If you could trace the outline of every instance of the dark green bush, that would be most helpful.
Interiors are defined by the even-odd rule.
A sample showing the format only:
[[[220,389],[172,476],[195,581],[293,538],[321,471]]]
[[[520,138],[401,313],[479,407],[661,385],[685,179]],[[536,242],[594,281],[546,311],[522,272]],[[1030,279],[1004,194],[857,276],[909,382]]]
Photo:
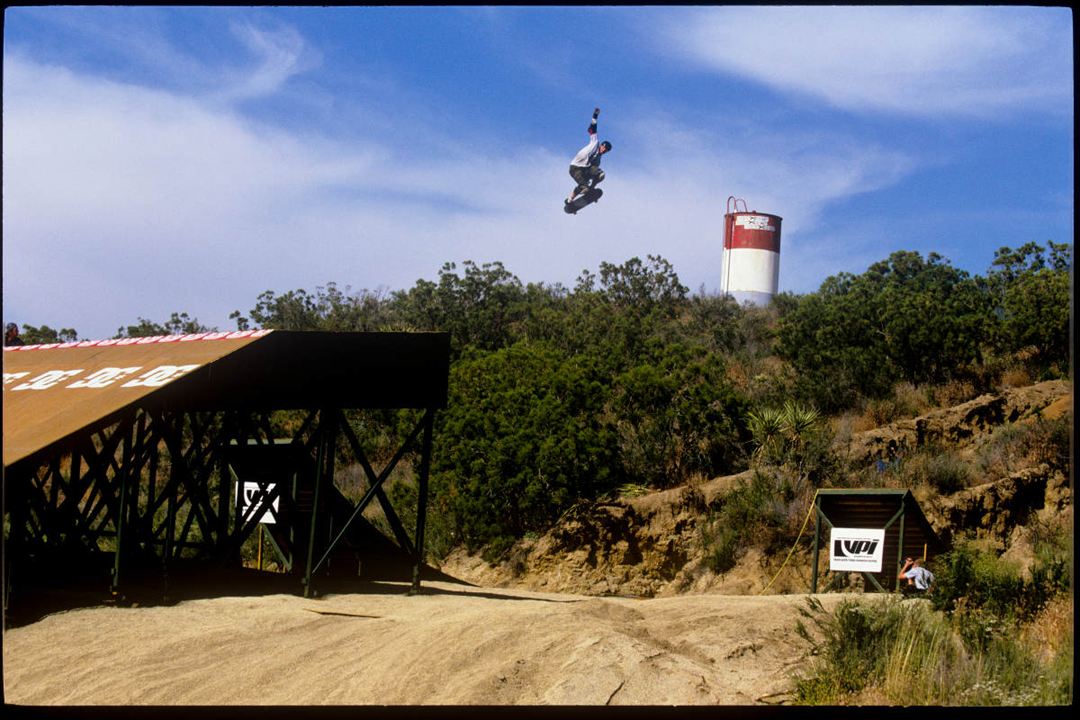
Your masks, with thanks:
[[[676,344],[655,346],[650,362],[637,365],[615,377],[606,408],[619,437],[619,452],[622,465],[630,480],[660,488],[683,484],[695,476],[714,476],[732,473],[746,465],[742,448],[744,436],[738,421],[746,405],[731,388],[724,375],[725,365],[720,356],[695,347]]]
[[[457,539],[471,549],[515,539],[530,531],[544,531],[574,500],[593,497],[618,485],[619,476],[615,433],[601,420],[607,389],[589,363],[537,344],[520,343],[491,353],[471,352],[451,369],[449,407],[440,414],[441,425],[432,474],[433,494],[442,497]]]

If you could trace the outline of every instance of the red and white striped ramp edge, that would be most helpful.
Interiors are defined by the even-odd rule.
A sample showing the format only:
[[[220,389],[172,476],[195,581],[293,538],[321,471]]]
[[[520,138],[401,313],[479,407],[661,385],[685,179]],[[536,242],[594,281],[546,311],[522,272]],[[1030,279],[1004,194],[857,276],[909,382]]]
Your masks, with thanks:
[[[4,352],[67,348],[137,345],[164,343],[242,339],[263,337],[273,331],[269,329],[260,329],[226,332],[207,332],[188,334],[119,338],[100,340],[87,340],[62,343],[38,344],[18,346],[4,346]]]

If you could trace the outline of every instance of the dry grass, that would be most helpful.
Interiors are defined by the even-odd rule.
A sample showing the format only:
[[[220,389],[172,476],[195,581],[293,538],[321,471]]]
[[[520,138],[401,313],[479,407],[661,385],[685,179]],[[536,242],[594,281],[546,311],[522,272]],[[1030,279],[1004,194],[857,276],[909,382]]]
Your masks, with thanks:
[[[1006,370],[1002,373],[1000,385],[1004,388],[1027,387],[1035,382],[1029,370],[1023,366],[1016,366]]]
[[[969,401],[976,398],[980,393],[972,382],[965,380],[954,380],[943,384],[935,386],[929,390],[928,394],[932,396],[933,404],[939,407],[952,407]]]
[[[880,426],[873,414],[864,411],[862,412],[849,412],[839,417],[836,422],[837,428],[844,427],[851,433],[857,433],[869,431]]]
[[[1044,664],[1049,662],[1072,640],[1074,629],[1073,623],[1074,605],[1072,598],[1063,594],[1052,599],[1040,612],[1031,623],[1024,626],[1020,637],[1033,651]]]

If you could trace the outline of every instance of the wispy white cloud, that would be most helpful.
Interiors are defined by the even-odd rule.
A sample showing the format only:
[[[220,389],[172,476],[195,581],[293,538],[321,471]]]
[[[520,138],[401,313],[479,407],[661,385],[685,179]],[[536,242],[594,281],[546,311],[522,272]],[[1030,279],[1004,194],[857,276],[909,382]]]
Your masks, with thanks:
[[[233,34],[249,52],[252,65],[228,71],[224,89],[217,94],[227,100],[240,100],[266,96],[275,93],[292,77],[317,66],[319,62],[318,54],[306,44],[302,36],[292,27],[283,25],[274,29],[257,27],[249,22],[233,23],[230,29]]]
[[[319,67],[322,57],[292,25],[276,21],[267,14],[249,13],[233,8],[193,9],[141,7],[22,8],[19,18],[46,24],[59,35],[72,38],[68,48],[53,49],[54,57],[64,58],[64,65],[76,69],[89,64],[117,81],[137,82],[150,77],[157,86],[226,103],[269,96],[280,91],[291,78]],[[35,48],[16,45],[7,51],[32,56]],[[189,27],[187,43],[176,43],[177,28]]]
[[[780,90],[814,97],[839,108],[920,116],[981,116],[1037,108],[1043,111],[1072,112],[1072,46],[1068,8],[869,6],[826,6],[697,8],[664,17],[658,37],[650,30],[660,51],[722,73],[741,76]]]
[[[26,323],[73,326],[84,335],[105,335],[139,316],[161,319],[181,309],[207,323],[227,328],[229,311],[249,309],[261,291],[310,288],[332,281],[355,288],[409,288],[419,278],[432,278],[444,261],[501,261],[522,280],[571,283],[583,269],[654,253],[669,259],[690,288],[717,285],[723,200],[731,191],[747,197],[757,210],[785,215],[785,252],[799,253],[800,234],[814,225],[828,202],[896,182],[915,162],[911,157],[837,136],[756,133],[737,142],[716,134],[688,130],[662,114],[639,113],[623,121],[619,143],[642,151],[611,160],[606,195],[598,207],[567,217],[559,206],[571,184],[566,168],[576,144],[561,154],[519,143],[507,149],[499,165],[509,169],[493,184],[485,140],[439,135],[418,137],[422,124],[410,134],[411,142],[424,142],[427,152],[402,157],[395,137],[342,140],[310,131],[303,136],[256,122],[212,98],[116,82],[7,55],[4,68],[4,312]],[[303,38],[254,32],[247,38],[262,55],[250,92],[272,92],[305,62]]]

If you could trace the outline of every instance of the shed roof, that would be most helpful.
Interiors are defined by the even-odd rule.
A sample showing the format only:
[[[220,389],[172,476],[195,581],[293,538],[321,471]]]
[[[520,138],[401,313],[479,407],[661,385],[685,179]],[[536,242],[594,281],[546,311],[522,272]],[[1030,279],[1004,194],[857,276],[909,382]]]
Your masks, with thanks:
[[[818,491],[820,510],[834,527],[869,528],[884,528],[903,507],[905,517],[905,544],[927,544],[930,552],[937,552],[943,549],[943,545],[909,489],[889,489],[869,488],[865,489],[822,489]]]
[[[4,349],[3,456],[5,468],[93,426],[111,422],[135,406],[176,410],[263,410],[309,408],[437,408],[446,406],[449,362],[449,335],[445,333],[345,333],[260,330],[26,346]]]

